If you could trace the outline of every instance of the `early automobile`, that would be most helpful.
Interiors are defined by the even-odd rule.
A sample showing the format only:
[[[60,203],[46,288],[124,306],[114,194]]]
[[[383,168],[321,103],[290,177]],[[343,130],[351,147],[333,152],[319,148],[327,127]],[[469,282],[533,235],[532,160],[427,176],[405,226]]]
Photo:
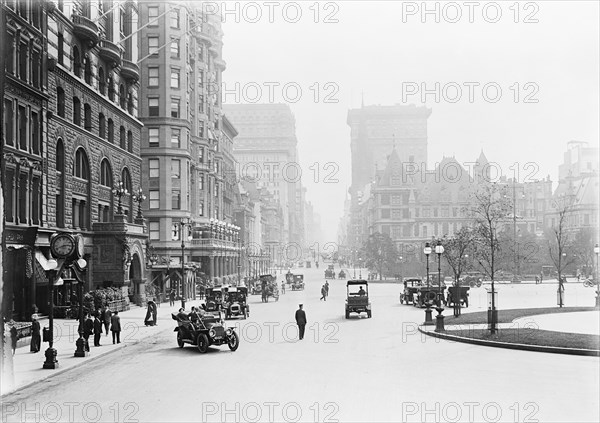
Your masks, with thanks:
[[[480,287],[482,284],[483,279],[483,275],[481,273],[477,272],[467,272],[463,278],[462,277],[462,282],[466,285],[470,286],[471,288],[476,287]]]
[[[206,294],[206,298],[205,302],[206,306],[206,310],[210,312],[215,311],[220,311],[223,306],[223,289],[225,288],[220,286],[218,287],[207,288],[205,292]]]
[[[341,270],[340,271],[338,277],[340,279],[345,279],[346,277],[346,273],[343,269]]]
[[[332,264],[330,264],[324,273],[325,277],[326,278],[335,279],[336,274],[335,272],[334,265]]]
[[[420,287],[425,286],[421,278],[414,277],[404,278],[403,286],[404,285],[403,291],[400,292],[399,299],[401,304],[414,304],[416,294],[417,294]]]
[[[286,283],[288,284],[292,284],[294,280],[294,274],[290,271],[289,270],[286,274]]]
[[[419,287],[413,299],[413,305],[416,307],[426,307],[427,305],[440,304],[445,303],[444,292],[446,285],[442,281],[441,291],[438,283],[434,284],[430,283]]]
[[[304,284],[304,275],[295,274],[294,276],[293,274],[293,281],[291,286],[292,290],[304,290],[305,285]]]
[[[446,301],[446,306],[452,306],[459,305],[462,307],[463,305],[468,308],[468,298],[469,294],[468,292],[470,288],[469,286],[449,286]]]
[[[345,303],[345,316],[346,320],[350,317],[350,313],[355,313],[360,314],[364,312],[367,314],[368,318],[372,318],[371,304],[368,292],[368,282],[365,280],[349,280],[347,283],[347,297]]]
[[[228,287],[225,292],[223,307],[227,319],[233,317],[242,317],[245,319],[249,314],[249,306],[247,302],[248,289],[245,287]]]
[[[220,345],[227,344],[231,351],[236,351],[239,345],[239,337],[233,328],[226,328],[223,323],[220,313],[205,312],[203,315],[198,315],[198,319],[192,322],[187,314],[183,313],[176,314],[172,312],[172,318],[178,322],[177,326],[174,330],[177,334],[177,344],[182,349],[186,343],[196,346],[199,352],[206,353],[210,345]]]

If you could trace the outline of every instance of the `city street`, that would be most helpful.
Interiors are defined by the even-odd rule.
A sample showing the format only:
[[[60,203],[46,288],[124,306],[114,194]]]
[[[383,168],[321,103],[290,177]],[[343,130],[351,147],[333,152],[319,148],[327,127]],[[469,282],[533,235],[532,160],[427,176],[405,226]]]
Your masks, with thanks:
[[[344,317],[345,281],[330,280],[330,295],[326,302],[319,300],[323,269],[296,269],[305,274],[306,291],[286,291],[277,302],[261,303],[260,296],[250,296],[250,319],[227,322],[237,326],[241,341],[239,349],[233,353],[226,347],[211,347],[204,356],[189,344],[180,350],[175,342],[174,321],[160,321],[160,333],[4,398],[2,421],[157,421],[408,421],[501,421],[510,422],[533,421],[599,421],[599,363],[598,358],[508,350],[441,341],[423,335],[416,330],[424,317],[423,310],[398,303],[400,284],[369,284],[373,310],[373,318]],[[517,286],[499,286],[501,307],[541,307],[554,305],[556,285],[523,285]],[[566,289],[568,306],[593,305],[593,291],[578,284],[568,284]],[[293,312],[303,302],[308,321],[305,339],[298,342]],[[485,288],[473,288],[469,311],[480,311],[486,308]]]

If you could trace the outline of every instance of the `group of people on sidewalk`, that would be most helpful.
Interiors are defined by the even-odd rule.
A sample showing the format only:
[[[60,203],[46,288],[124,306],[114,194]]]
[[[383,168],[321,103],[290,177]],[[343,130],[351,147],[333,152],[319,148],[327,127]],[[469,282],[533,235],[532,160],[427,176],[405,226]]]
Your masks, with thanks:
[[[79,332],[85,340],[85,348],[89,353],[89,338],[93,333],[94,337],[94,346],[97,347],[101,346],[100,342],[104,327],[105,336],[108,336],[109,328],[112,333],[112,338],[113,344],[120,343],[120,333],[122,329],[121,326],[119,312],[117,311],[112,312],[108,306],[103,309],[99,309],[91,314],[87,313],[84,319],[83,326],[79,328]],[[91,316],[95,318],[92,320]]]

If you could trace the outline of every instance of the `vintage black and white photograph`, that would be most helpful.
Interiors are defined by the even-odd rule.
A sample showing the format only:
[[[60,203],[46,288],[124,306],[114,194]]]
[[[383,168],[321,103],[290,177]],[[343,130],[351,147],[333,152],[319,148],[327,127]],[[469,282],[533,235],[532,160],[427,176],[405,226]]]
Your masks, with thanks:
[[[2,423],[307,422],[502,423],[600,422],[599,148],[600,144],[600,2],[593,0],[402,1],[338,0],[278,1],[122,0],[0,0],[0,316],[0,410]]]

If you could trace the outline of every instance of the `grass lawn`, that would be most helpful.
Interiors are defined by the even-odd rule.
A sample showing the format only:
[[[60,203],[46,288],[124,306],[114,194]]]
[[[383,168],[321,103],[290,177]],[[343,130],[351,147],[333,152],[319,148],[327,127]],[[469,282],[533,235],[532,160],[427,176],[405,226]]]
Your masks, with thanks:
[[[454,335],[483,340],[518,344],[583,349],[600,350],[600,337],[596,335],[567,333],[542,330],[527,328],[507,328],[498,330],[498,333],[493,335],[486,329],[446,330],[445,334]]]
[[[529,316],[543,314],[566,313],[572,312],[589,311],[597,310],[597,307],[565,307],[561,308],[557,307],[549,307],[545,308],[523,309],[498,310],[498,323],[510,323],[516,319]],[[452,314],[452,307],[445,309],[446,318],[444,322],[448,325],[461,324],[476,324],[487,323],[487,311],[482,312],[468,313],[462,314],[458,317],[454,317]]]

